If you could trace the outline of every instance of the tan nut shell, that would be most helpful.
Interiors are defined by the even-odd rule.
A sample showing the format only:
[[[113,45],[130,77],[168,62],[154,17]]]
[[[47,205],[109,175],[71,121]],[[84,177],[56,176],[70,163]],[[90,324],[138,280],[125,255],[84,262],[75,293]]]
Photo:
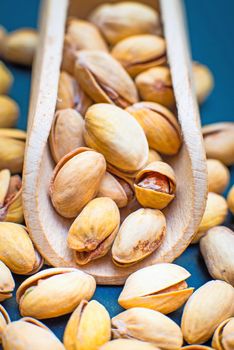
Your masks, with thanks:
[[[0,302],[12,297],[12,293],[15,287],[15,283],[13,277],[9,268],[1,261],[0,262]]]
[[[113,340],[103,345],[99,350],[144,350],[159,350],[159,348],[155,347],[152,343],[144,342],[136,340],[128,339],[116,339],[118,340]]]
[[[195,350],[212,350],[213,348],[207,346],[199,345],[189,345],[184,347],[180,348],[182,349],[186,349]]]
[[[22,316],[30,316],[39,319],[50,318],[60,316],[72,312],[83,299],[89,300],[94,293],[96,287],[96,283],[93,277],[77,269],[71,268],[53,268],[44,270],[25,280],[20,286],[17,291],[17,301],[19,305],[20,312]]]
[[[78,148],[63,157],[59,162],[54,170],[51,181],[50,190],[50,194],[53,205],[57,212],[61,215],[68,218],[75,218],[78,214],[87,203],[96,196],[101,180],[105,173],[106,165],[103,155],[88,148]]]
[[[166,234],[166,220],[164,215],[160,210],[145,208],[141,208],[129,215],[123,222],[115,239],[112,249],[112,260],[117,266],[124,267],[134,264],[148,256],[160,246]]]
[[[19,113],[19,107],[17,103],[11,98],[9,96],[1,95],[0,96],[0,128],[9,128],[14,127],[18,119]],[[1,71],[0,73],[0,80],[1,78]],[[1,64],[0,66],[1,68]]]
[[[129,113],[133,115],[134,117],[142,127],[144,131],[148,141],[149,147],[163,154],[170,155],[177,154],[182,143],[179,124],[174,114],[165,107],[159,104],[152,102],[140,102],[131,106],[126,109]]]
[[[132,308],[127,310],[112,318],[112,333],[114,338],[121,338],[134,339],[149,342],[153,344],[161,349],[170,350],[176,350],[180,349],[183,343],[183,338],[181,330],[179,326],[173,321],[168,317],[156,311],[144,308]]]
[[[98,302],[94,300],[88,302],[85,300],[83,300],[71,316],[67,324],[64,335],[64,344],[67,350],[97,350],[102,345],[109,341],[111,337],[111,330],[110,317],[105,307]]]
[[[145,165],[147,165],[153,162],[158,161],[162,161],[162,158],[158,152],[150,148],[149,150],[149,154],[147,164]]]
[[[223,281],[217,280],[208,282],[194,292],[194,293],[189,299],[184,308],[181,325],[183,334],[186,341],[190,344],[201,344],[207,341],[212,335],[217,326],[224,320],[233,315],[234,309],[234,290],[231,285]]]
[[[229,209],[232,213],[233,215],[234,213],[234,184],[229,191],[227,199],[227,201]]]
[[[210,94],[214,86],[214,79],[212,73],[207,66],[201,64],[197,62],[193,62],[192,68],[193,70],[193,75],[195,87],[195,90],[198,102],[201,104],[205,101]]]
[[[229,283],[234,287],[234,232],[228,228],[223,226],[216,226],[207,231],[206,235],[200,240],[200,249],[204,259],[207,267],[210,274],[214,279],[218,279],[223,280]]]
[[[148,144],[146,138],[142,129],[130,114],[118,107],[108,104],[97,104],[90,107],[87,112],[85,118],[85,126],[86,130],[84,135],[87,145],[92,148],[103,154],[107,162],[119,170],[129,174],[134,173],[143,167],[146,163],[148,156]]]
[[[232,317],[222,322],[217,328],[213,336],[212,343],[212,347],[217,350],[232,350],[234,347],[234,317]]]
[[[185,281],[191,275],[188,271],[181,267],[175,264],[165,263],[160,263],[139,270],[129,276],[121,293],[118,300],[119,304],[126,309],[133,307],[143,307],[155,310],[166,314],[174,311],[184,304],[184,303],[193,292],[193,288],[187,288]]]
[[[59,76],[58,89],[57,97],[56,110],[71,108],[75,106],[76,95],[77,91],[76,86],[76,82],[74,78],[71,75],[64,71],[61,71]]]
[[[10,71],[2,61],[0,61],[0,94],[7,94],[9,91],[12,85],[14,79],[13,76]],[[1,33],[0,34],[0,47],[1,45]],[[0,26],[0,30],[1,32],[1,27]]]
[[[5,308],[1,305],[0,306],[0,344],[2,341],[2,335],[6,327],[11,321],[9,316]]]
[[[229,169],[223,164],[219,160],[213,159],[209,159],[207,160],[208,180],[208,188],[209,192],[214,192],[220,194],[224,192],[228,185],[230,180],[230,176]]]

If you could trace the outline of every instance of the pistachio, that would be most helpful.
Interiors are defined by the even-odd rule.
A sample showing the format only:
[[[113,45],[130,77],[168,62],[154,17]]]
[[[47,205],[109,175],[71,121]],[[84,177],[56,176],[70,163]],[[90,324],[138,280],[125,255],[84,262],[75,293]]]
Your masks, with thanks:
[[[2,335],[7,325],[11,322],[10,319],[10,318],[5,308],[1,305],[0,306],[0,344],[2,341]]]
[[[126,38],[118,42],[114,47],[111,52],[113,57],[118,60],[130,75],[130,76],[134,77],[140,73],[150,68],[158,66],[164,64],[166,61],[166,46],[165,41],[162,37],[148,34],[142,35],[137,35]]]
[[[232,213],[233,215],[234,213],[234,184],[229,191],[228,194],[227,201],[229,209]]]
[[[12,99],[9,97],[4,95],[0,95],[0,128],[9,128],[14,127],[18,119],[19,112],[19,108],[17,103]],[[1,76],[1,71],[0,74]],[[0,67],[1,69],[1,65]]]
[[[217,350],[230,350],[234,348],[234,317],[232,317],[222,322],[215,331],[212,341],[212,347]]]
[[[162,161],[162,159],[159,153],[156,151],[152,149],[149,149],[149,151],[148,160],[146,165],[147,165],[153,162],[158,161]]]
[[[216,226],[207,231],[206,235],[200,240],[200,249],[204,259],[207,267],[210,274],[214,279],[218,279],[226,281],[234,286],[234,232],[228,228],[223,226]]]
[[[230,174],[228,168],[218,160],[214,159],[209,159],[207,160],[208,180],[208,188],[209,192],[222,193],[224,192],[228,185],[230,180]]]
[[[195,292],[189,299],[184,308],[181,327],[185,340],[190,344],[201,344],[207,341],[212,335],[218,325],[233,314],[234,310],[234,288],[224,281],[214,280],[209,282],[208,282],[198,289]]]
[[[26,227],[18,224],[7,222],[0,222],[0,258],[8,267],[13,272],[19,274],[29,274],[34,273],[40,269],[44,261],[36,251],[29,237]]]
[[[219,160],[226,165],[230,165],[234,164],[234,123],[230,122],[219,122],[221,123],[216,123],[204,126],[202,129],[206,154],[208,158],[218,159]]]
[[[174,172],[172,168],[166,163],[159,161],[157,161],[149,164],[136,175],[135,183],[134,185],[135,189],[136,197],[139,203],[144,207],[159,209],[165,208],[175,197],[176,185],[176,181]]]
[[[153,265],[139,270],[129,276],[121,293],[118,300],[119,304],[126,309],[134,307],[143,307],[155,310],[166,314],[176,310],[181,307],[193,292],[193,288],[188,288],[187,283],[184,281],[191,275],[188,271],[181,267],[175,264],[163,263]]]
[[[207,66],[201,64],[197,62],[193,62],[193,67],[192,65],[193,71],[193,75],[195,87],[195,90],[198,101],[200,104],[204,102],[210,94],[214,86],[214,79],[212,73]]]
[[[25,145],[26,133],[20,130],[14,129],[0,129],[0,170],[8,168],[13,174],[22,172]]]
[[[134,190],[132,184],[132,182],[128,179],[127,178],[123,179],[113,175],[108,172],[107,171],[101,181],[99,189],[97,196],[100,197],[108,197],[115,201],[115,202],[119,208],[123,208],[124,207],[134,199]]]
[[[156,103],[152,102],[139,102],[127,108],[127,111],[134,116],[134,117],[142,127],[144,131],[148,141],[149,147],[163,154],[169,155],[173,155],[177,154],[181,145],[182,141],[180,132],[180,128],[177,120],[174,114],[165,107]]]
[[[118,107],[108,104],[97,104],[90,107],[87,112],[85,118],[85,131],[84,135],[86,144],[96,150],[103,154],[106,160],[109,164],[108,167],[113,173],[115,168],[116,169],[121,172],[132,176],[145,165],[148,157],[148,146],[146,138],[142,129],[130,114]]]
[[[79,304],[84,299],[89,300],[94,293],[96,286],[95,281],[93,277],[75,268],[51,268],[42,271],[30,277],[23,282],[18,289],[16,295],[21,315],[34,317],[38,319],[49,318],[60,316],[72,312]]]
[[[132,35],[152,33],[156,33],[160,32],[160,23],[159,14],[152,8],[144,4],[137,2],[131,2],[127,1],[113,4],[107,3],[99,6],[91,13],[90,18],[91,22],[97,25],[100,30],[103,34],[107,41],[112,45],[123,39]]]
[[[94,300],[88,302],[84,299],[73,313],[68,322],[65,330],[64,337],[64,343],[66,350],[98,350],[100,347],[102,345],[109,341],[111,337],[111,332],[110,317],[107,311],[103,305]]]
[[[7,94],[9,91],[12,85],[14,79],[11,73],[6,66],[1,60],[0,63],[0,94]],[[0,34],[0,47],[1,45],[1,32]],[[2,107],[1,104],[3,103],[0,103],[1,108]]]
[[[108,48],[97,27],[91,23],[84,20],[77,19],[72,17],[68,18],[66,32],[64,39],[62,69],[73,75],[76,56],[76,50],[99,50],[107,52]]]
[[[117,266],[124,267],[134,264],[148,256],[158,248],[162,243],[166,233],[166,220],[164,215],[161,211],[153,209],[148,209],[141,208],[131,214],[124,220],[117,235],[112,248],[112,257],[113,261]]]
[[[114,59],[111,55],[102,51],[90,51],[86,50],[77,52],[76,57],[76,61],[74,73],[76,79],[82,88],[92,100],[98,103],[103,102],[117,105],[124,108],[138,101],[137,90],[133,81],[118,61]]]
[[[228,208],[226,200],[220,195],[209,191],[205,210],[197,232],[194,237],[192,241],[192,243],[197,243],[200,239],[200,238],[204,236],[206,231],[215,226],[222,224],[225,220],[228,213]]]
[[[120,218],[118,207],[112,199],[105,197],[100,198],[96,198],[90,201],[84,208],[73,223],[69,231],[67,241],[70,248],[76,251],[75,256],[78,264],[83,265],[93,260],[105,256],[114,240],[119,228]]]
[[[159,350],[159,348],[157,348],[151,343],[145,342],[129,339],[116,339],[118,340],[113,340],[103,345],[99,350],[144,350]]]
[[[12,293],[15,287],[15,283],[10,270],[9,269],[1,260],[0,262],[0,301],[3,301],[12,297]],[[0,313],[0,325],[1,323],[1,317],[2,315]],[[0,334],[1,332],[1,326],[0,328]],[[0,311],[1,313],[1,308]]]
[[[170,350],[176,350],[180,349],[183,343],[183,338],[182,333],[179,326],[173,321],[168,317],[156,311],[144,308],[136,307],[123,312],[113,318],[112,319],[112,333],[114,338],[121,338],[134,339],[148,342],[152,343],[156,346],[161,349]]]
[[[58,110],[55,114],[54,120],[52,125],[49,139],[51,152],[54,160],[57,163],[63,156],[77,148],[84,146],[83,131],[84,133],[84,121],[81,115],[75,109],[67,108],[69,109]]]
[[[2,56],[4,47],[4,43],[7,35],[7,32],[5,28],[1,25],[0,26],[0,56]]]
[[[175,98],[173,90],[172,82],[171,78],[170,69],[167,67],[159,67],[161,66],[149,69],[142,73],[137,76],[135,81],[141,98],[145,101],[150,101],[158,103],[168,108],[173,110],[175,107]]]
[[[30,318],[23,318],[19,320],[8,324],[3,333],[2,339],[3,345],[4,350],[41,350],[41,349],[46,350],[65,350],[65,348],[59,340],[48,328],[38,321]]]
[[[55,168],[52,177],[49,191],[52,203],[57,212],[62,216],[68,218],[75,218],[78,214],[89,201],[95,197],[98,191],[102,177],[104,176],[106,168],[106,163],[103,155],[91,149],[81,147],[64,156],[59,162]]]

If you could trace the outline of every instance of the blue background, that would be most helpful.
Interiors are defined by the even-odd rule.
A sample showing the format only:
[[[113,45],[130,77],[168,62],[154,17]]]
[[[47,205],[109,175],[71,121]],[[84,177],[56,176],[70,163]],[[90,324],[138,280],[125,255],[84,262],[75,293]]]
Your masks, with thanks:
[[[186,6],[193,58],[198,61],[207,64],[213,72],[215,79],[215,88],[212,94],[202,108],[201,112],[202,124],[219,121],[234,121],[234,111],[233,66],[234,62],[233,58],[234,32],[233,18],[234,14],[234,0],[185,0]],[[39,7],[39,0],[0,0],[0,23],[10,31],[22,27],[36,27]],[[15,78],[15,81],[10,94],[19,104],[21,109],[21,113],[18,126],[23,129],[26,128],[31,75],[30,70],[8,64]],[[188,281],[190,286],[197,288],[210,279],[209,275],[201,257],[197,246],[192,246],[175,262],[188,269],[192,275]],[[121,311],[121,309],[117,302],[121,287],[103,287],[101,286],[97,288],[94,298],[98,300],[105,305],[112,316]],[[69,317],[65,316],[52,320],[43,321],[57,334],[59,338],[62,338],[64,327],[68,318]],[[13,320],[19,319],[18,308],[14,298],[3,303]],[[181,310],[171,314],[174,320],[179,323],[181,315]],[[24,278],[19,276],[15,276],[17,286],[22,282]],[[230,215],[226,223],[233,228],[233,219]],[[232,184],[234,179],[234,173],[232,170]]]

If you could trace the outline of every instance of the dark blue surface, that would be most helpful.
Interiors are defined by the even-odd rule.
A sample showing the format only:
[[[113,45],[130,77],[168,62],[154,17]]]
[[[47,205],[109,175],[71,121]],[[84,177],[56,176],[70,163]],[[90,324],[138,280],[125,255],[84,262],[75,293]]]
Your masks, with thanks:
[[[218,0],[185,0],[188,19],[192,50],[194,59],[206,64],[211,68],[214,74],[216,85],[212,94],[201,110],[202,120],[202,124],[223,120],[234,120],[234,100],[233,77],[233,62],[234,28],[233,24],[234,4],[234,0],[226,0],[222,1]],[[39,4],[39,0],[0,0],[0,24],[4,25],[8,30],[13,30],[20,27],[36,27]],[[9,65],[15,79],[10,95],[20,104],[21,112],[19,127],[25,129],[27,116],[30,84],[30,71],[13,65]],[[192,246],[175,262],[188,269],[192,275],[189,280],[189,284],[196,288],[200,286],[210,279],[210,277],[204,265],[197,246]],[[97,288],[94,298],[98,300],[105,305],[112,316],[118,313],[121,309],[117,303],[117,299],[121,289],[120,287],[100,287]],[[43,321],[61,338],[65,324],[68,317],[61,317],[54,320]],[[12,320],[16,320],[20,317],[15,299],[12,298],[2,304],[7,308]],[[181,315],[181,310],[172,314],[173,319],[179,323]],[[17,287],[23,281],[23,277],[16,276]],[[230,216],[227,224],[232,225],[231,220]],[[234,178],[232,170],[232,184]]]

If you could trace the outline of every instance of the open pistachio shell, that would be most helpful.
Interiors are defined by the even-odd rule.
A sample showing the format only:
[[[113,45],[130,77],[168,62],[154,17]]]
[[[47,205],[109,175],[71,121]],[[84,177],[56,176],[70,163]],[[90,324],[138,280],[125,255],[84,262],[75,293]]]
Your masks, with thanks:
[[[0,302],[12,297],[12,294],[15,287],[15,283],[10,270],[1,260],[0,262]]]
[[[75,268],[53,268],[44,270],[25,280],[20,286],[17,291],[17,301],[19,305],[20,312],[22,316],[30,316],[39,319],[57,317],[72,312],[77,307],[81,300],[85,299],[88,300],[92,297],[96,287],[95,281],[93,277]]]
[[[129,276],[119,297],[118,301],[121,306],[127,309],[134,307],[143,307],[155,310],[166,314],[176,310],[177,309],[182,306],[192,293],[194,288],[188,288],[187,283],[184,281],[191,275],[188,271],[181,267],[175,264],[165,263],[153,265],[139,270]]]
[[[64,335],[64,344],[67,350],[97,350],[102,345],[109,341],[111,337],[111,330],[110,317],[107,311],[103,305],[94,300],[90,301],[83,300],[71,316],[67,324]]]
[[[160,350],[154,344],[146,342],[130,339],[118,339],[108,342],[102,346],[101,346],[99,350],[144,350]]]
[[[229,318],[221,323],[217,328],[213,336],[212,343],[212,347],[217,350],[232,350],[234,347],[234,317],[230,318]]]
[[[2,335],[6,327],[11,321],[9,316],[5,308],[1,305],[0,306],[0,344],[2,341]]]

